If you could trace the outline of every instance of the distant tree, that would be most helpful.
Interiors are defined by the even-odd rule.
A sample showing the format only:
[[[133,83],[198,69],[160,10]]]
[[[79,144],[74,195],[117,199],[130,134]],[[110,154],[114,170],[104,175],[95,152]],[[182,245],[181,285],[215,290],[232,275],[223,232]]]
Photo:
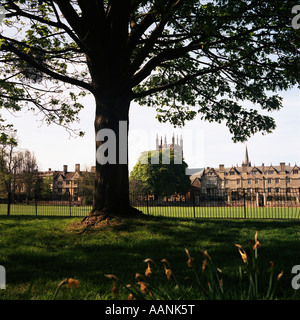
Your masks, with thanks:
[[[22,161],[21,162],[19,178],[20,181],[23,185],[27,201],[33,198],[34,198],[38,197],[41,192],[41,181],[38,175],[38,168],[37,161],[35,155],[30,152],[29,150],[25,150],[23,153]]]
[[[80,177],[76,182],[77,184],[77,193],[76,195],[81,198],[84,205],[92,205],[93,201],[93,197],[95,180],[95,174],[94,172],[82,171]]]
[[[142,194],[148,192],[149,192],[149,190],[146,185],[145,183],[144,183],[136,177],[134,179],[131,175],[130,177],[129,182],[129,187],[130,195],[139,194],[139,193]]]
[[[8,205],[7,214],[10,215],[10,205],[12,201],[13,191],[13,183],[15,175],[19,167],[22,160],[22,155],[16,151],[17,146],[16,131],[12,129],[10,125],[3,127],[2,125],[1,129],[3,130],[0,136],[0,179],[2,187],[1,188],[6,195],[8,201]]]
[[[43,199],[47,200],[51,199],[51,197],[53,193],[51,186],[53,183],[53,177],[49,176],[47,176],[42,178],[40,189],[40,198]]]
[[[162,151],[155,151],[143,152],[140,156],[130,175],[130,180],[135,181],[140,181],[143,187],[145,187],[157,196],[168,196],[176,194],[184,194],[190,189],[190,181],[189,176],[185,174],[186,172],[187,165],[183,160],[179,165],[175,162],[181,162],[174,159],[178,158],[182,158],[175,152],[167,149]],[[170,164],[163,164],[163,152],[170,152]],[[159,158],[159,164],[151,164],[151,157],[155,156]]]

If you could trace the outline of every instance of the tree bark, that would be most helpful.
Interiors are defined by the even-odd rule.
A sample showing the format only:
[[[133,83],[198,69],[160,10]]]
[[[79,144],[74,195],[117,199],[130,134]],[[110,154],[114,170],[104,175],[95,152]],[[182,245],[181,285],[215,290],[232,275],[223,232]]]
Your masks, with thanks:
[[[105,98],[101,97],[95,97],[96,101],[96,112],[94,125],[95,129],[96,161],[95,186],[94,191],[93,208],[89,216],[112,216],[110,217],[134,216],[142,213],[130,206],[129,193],[128,154],[128,128],[130,100],[129,95],[119,93]],[[106,163],[101,163],[100,155],[104,154]],[[113,134],[114,140],[111,135],[106,136],[107,133]],[[99,137],[101,134],[101,140]]]

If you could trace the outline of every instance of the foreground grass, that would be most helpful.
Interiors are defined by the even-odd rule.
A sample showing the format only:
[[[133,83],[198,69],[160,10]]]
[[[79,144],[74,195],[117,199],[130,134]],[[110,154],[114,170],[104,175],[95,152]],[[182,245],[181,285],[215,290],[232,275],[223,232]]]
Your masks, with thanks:
[[[134,281],[136,273],[144,274],[147,265],[143,260],[150,258],[156,262],[153,268],[153,278],[157,285],[164,288],[177,285],[166,279],[161,260],[167,259],[179,285],[185,290],[186,298],[197,299],[201,298],[188,268],[185,248],[188,248],[193,260],[194,266],[200,270],[203,259],[202,250],[206,249],[217,267],[222,270],[224,288],[234,291],[239,284],[237,280],[239,268],[243,263],[235,245],[237,243],[247,248],[248,241],[254,242],[254,233],[258,231],[261,247],[258,252],[259,256],[259,289],[262,293],[267,290],[269,261],[274,261],[276,273],[284,272],[275,296],[279,299],[298,299],[298,293],[291,288],[291,280],[294,276],[291,272],[292,267],[300,263],[299,241],[300,231],[298,222],[281,221],[217,220],[180,219],[157,217],[146,217],[139,219],[129,219],[120,224],[104,227],[98,230],[87,230],[81,234],[70,226],[81,220],[78,218],[0,216],[0,264],[6,268],[6,290],[0,290],[0,299],[52,299],[57,286],[64,279],[68,277],[80,280],[79,288],[71,291],[63,287],[57,295],[56,299],[113,299],[112,290],[112,281],[104,275],[113,274],[127,283]],[[119,299],[127,299],[128,292],[121,290]]]

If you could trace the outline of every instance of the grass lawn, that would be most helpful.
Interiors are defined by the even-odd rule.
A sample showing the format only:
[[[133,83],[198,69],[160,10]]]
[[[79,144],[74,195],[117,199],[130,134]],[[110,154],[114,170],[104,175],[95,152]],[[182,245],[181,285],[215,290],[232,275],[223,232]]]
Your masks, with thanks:
[[[279,282],[275,297],[282,299],[298,298],[299,293],[291,288],[291,281],[294,276],[291,272],[292,266],[300,264],[300,253],[299,249],[300,229],[298,222],[291,221],[233,220],[215,220],[155,217],[146,216],[139,219],[129,219],[119,224],[104,227],[97,230],[87,229],[79,235],[78,229],[69,227],[81,218],[20,216],[0,216],[0,264],[6,268],[6,290],[0,290],[0,299],[52,299],[58,284],[67,277],[77,279],[81,282],[77,289],[71,290],[63,286],[57,295],[56,299],[98,299],[105,300],[114,298],[112,294],[112,280],[107,278],[104,274],[112,274],[123,280],[125,284],[135,282],[135,273],[143,274],[148,266],[143,260],[150,257],[155,263],[151,279],[147,280],[162,292],[169,292],[170,298],[201,299],[202,297],[191,270],[187,265],[187,256],[184,248],[188,248],[193,260],[194,267],[201,272],[203,257],[202,252],[205,248],[216,266],[222,270],[223,286],[225,290],[233,292],[239,287],[239,267],[245,267],[235,244],[241,244],[247,252],[249,240],[254,244],[254,235],[257,230],[261,247],[258,251],[258,289],[262,297],[268,289],[270,260],[274,262],[275,275],[283,271],[283,275]],[[165,277],[162,259],[168,260],[174,276],[170,281]],[[128,293],[126,289],[120,288],[120,299],[127,299]]]
[[[245,218],[252,219],[300,219],[300,207],[245,207],[204,207],[196,206],[195,208],[191,207],[169,207],[138,207],[138,209],[142,211],[146,214],[157,216],[161,215],[167,217],[196,218],[220,218],[241,219]]]
[[[148,206],[150,207],[136,207],[145,214],[156,216],[190,218],[220,218],[241,219],[245,218],[252,219],[300,219],[300,207],[216,207],[202,207],[198,206],[194,207],[166,206],[154,207]],[[91,211],[92,207],[90,206],[81,206],[77,207],[65,205],[44,205],[38,204],[37,209],[34,205],[18,204],[11,204],[10,215],[26,215],[49,216],[81,217],[85,216]],[[0,204],[0,215],[7,215],[7,204]]]

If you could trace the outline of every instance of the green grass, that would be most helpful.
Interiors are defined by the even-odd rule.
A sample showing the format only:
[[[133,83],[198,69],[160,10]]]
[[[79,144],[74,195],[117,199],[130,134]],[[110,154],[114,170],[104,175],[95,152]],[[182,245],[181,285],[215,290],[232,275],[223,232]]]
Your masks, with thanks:
[[[6,268],[6,290],[0,290],[0,299],[51,299],[59,283],[67,277],[78,279],[80,283],[79,288],[72,291],[64,287],[58,292],[57,299],[112,299],[112,281],[106,278],[104,274],[113,274],[122,279],[125,283],[134,282],[136,273],[144,274],[147,266],[143,259],[152,258],[156,263],[153,269],[152,281],[161,288],[170,288],[177,299],[182,294],[176,291],[176,283],[167,281],[160,260],[167,259],[178,282],[185,292],[185,299],[200,299],[199,291],[196,287],[187,264],[187,257],[184,249],[188,248],[192,257],[194,266],[200,271],[203,259],[202,250],[206,249],[217,267],[221,268],[224,279],[224,289],[234,291],[238,286],[238,270],[243,263],[234,243],[241,244],[246,249],[249,241],[254,242],[254,235],[257,230],[261,247],[259,251],[259,289],[262,295],[267,290],[269,261],[274,261],[276,274],[283,270],[284,274],[277,291],[277,299],[291,299],[299,296],[291,287],[291,270],[294,265],[300,264],[299,241],[300,232],[299,223],[292,221],[232,220],[212,220],[157,217],[145,217],[138,219],[129,219],[119,225],[114,225],[97,230],[87,229],[83,234],[78,234],[78,230],[70,228],[71,223],[79,222],[81,218],[20,216],[0,216],[0,264]],[[120,299],[126,299],[128,291],[120,290]]]
[[[142,211],[146,214],[157,216],[175,217],[188,218],[220,218],[239,219],[243,218],[256,219],[300,219],[300,207],[245,207],[247,208],[241,207],[184,207],[139,207],[137,208]]]
[[[300,207],[216,207],[173,207],[162,206],[160,207],[136,207],[144,213],[155,216],[175,217],[186,218],[218,218],[241,219],[245,218],[254,219],[300,219]],[[44,205],[38,204],[37,209],[35,205],[17,204],[12,204],[10,211],[10,215],[26,215],[49,216],[81,217],[86,216],[91,210],[90,206],[71,207],[67,205]],[[7,204],[0,204],[0,215],[7,215]]]
[[[36,209],[36,206],[32,204],[26,205],[28,204],[12,204],[10,207],[10,215],[28,215],[61,216],[80,216],[85,217],[91,210],[91,206],[82,206],[78,207],[66,205],[44,205],[38,204]],[[0,204],[0,215],[7,215],[7,204]]]

